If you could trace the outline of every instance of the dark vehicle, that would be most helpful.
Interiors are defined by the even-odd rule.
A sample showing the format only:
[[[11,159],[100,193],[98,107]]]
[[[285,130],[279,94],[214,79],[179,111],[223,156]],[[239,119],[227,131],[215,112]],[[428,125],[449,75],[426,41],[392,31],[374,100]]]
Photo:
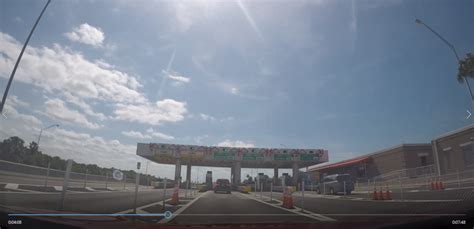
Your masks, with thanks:
[[[316,187],[316,191],[318,194],[322,194],[320,193],[335,195],[339,193],[344,193],[349,195],[354,190],[354,186],[352,176],[349,174],[333,174],[335,175],[331,175],[324,177],[322,183],[318,184]]]
[[[214,186],[214,191],[215,193],[220,192],[225,192],[229,194],[231,193],[231,188],[230,181],[227,179],[217,179],[215,187]]]

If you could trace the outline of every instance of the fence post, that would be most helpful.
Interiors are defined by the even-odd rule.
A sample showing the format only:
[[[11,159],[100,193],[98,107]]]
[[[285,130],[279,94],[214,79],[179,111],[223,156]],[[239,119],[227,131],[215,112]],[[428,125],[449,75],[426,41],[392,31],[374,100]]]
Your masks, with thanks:
[[[403,195],[403,186],[400,174],[399,176],[399,180],[400,188],[400,192],[401,200],[403,201],[404,200]]]
[[[343,182],[344,188],[343,186],[344,197],[346,194],[346,181]]]
[[[367,179],[367,196],[369,200],[370,198],[370,188],[369,190],[370,183],[370,179]]]
[[[189,186],[189,180],[187,180],[186,183],[185,196],[185,198],[187,198],[187,194]]]
[[[47,187],[48,180],[50,172],[50,164],[52,163],[48,162],[47,172],[45,180],[44,187]]]
[[[302,183],[301,182],[302,194],[302,198],[301,207],[301,211],[304,212],[304,200],[305,188],[305,184],[304,179]]]
[[[88,173],[88,169],[86,169],[86,171],[84,183],[84,189],[85,189],[87,185]]]
[[[123,181],[124,185],[123,183],[123,189],[126,190],[126,186],[127,178],[125,174],[124,176],[124,183]]]
[[[163,210],[165,210],[166,202],[165,204],[166,196],[167,180],[165,177],[164,181],[164,185],[163,183],[164,188],[163,195]]]
[[[274,182],[270,183],[270,201],[273,201],[273,195],[272,197],[273,187],[273,183]]]
[[[109,188],[108,187],[108,172],[106,172],[106,176],[105,189]]]
[[[135,189],[134,204],[133,213],[136,214],[137,203],[138,189],[139,183],[140,173],[137,172],[136,174]]]
[[[63,210],[65,198],[68,186],[69,179],[70,177],[70,173],[72,168],[72,164],[73,160],[69,159],[68,161],[67,159],[67,165],[65,173],[64,182],[63,180],[63,185],[60,202],[59,209],[59,211],[61,211]]]
[[[459,188],[461,187],[460,180],[460,173],[458,168],[457,173],[458,189]]]

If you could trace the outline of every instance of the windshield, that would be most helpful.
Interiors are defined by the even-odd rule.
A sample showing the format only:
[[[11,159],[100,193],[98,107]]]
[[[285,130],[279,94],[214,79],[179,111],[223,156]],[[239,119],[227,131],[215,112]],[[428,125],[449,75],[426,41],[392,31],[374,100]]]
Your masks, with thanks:
[[[0,228],[50,228],[71,226],[78,228],[137,228],[206,226],[213,227],[302,227],[374,228],[383,227],[461,226],[473,227],[474,185],[474,37],[474,0],[206,0],[0,0]]]
[[[351,181],[352,179],[350,175],[338,175],[337,177],[337,181],[342,182],[347,181]]]

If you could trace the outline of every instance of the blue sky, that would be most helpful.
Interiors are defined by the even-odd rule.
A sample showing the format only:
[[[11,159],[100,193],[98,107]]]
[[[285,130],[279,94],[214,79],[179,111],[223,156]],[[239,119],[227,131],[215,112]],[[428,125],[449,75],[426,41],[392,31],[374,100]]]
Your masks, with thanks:
[[[35,139],[40,127],[59,122],[60,128],[49,130],[42,140],[43,151],[84,162],[133,169],[132,161],[141,159],[133,155],[137,142],[269,147],[328,148],[330,161],[334,162],[399,144],[428,142],[437,135],[472,123],[472,119],[465,120],[466,112],[471,106],[465,86],[456,82],[457,67],[454,55],[440,40],[427,30],[413,21],[418,17],[435,29],[454,45],[461,56],[474,50],[474,1],[408,1],[398,0],[376,1],[195,1],[52,1],[30,42],[10,93],[10,118],[1,121],[1,138],[17,135],[30,141]],[[3,89],[21,45],[44,4],[44,1],[7,0],[0,2],[0,85]],[[152,172],[171,176],[173,167],[154,164]],[[215,171],[227,176],[227,168]]]

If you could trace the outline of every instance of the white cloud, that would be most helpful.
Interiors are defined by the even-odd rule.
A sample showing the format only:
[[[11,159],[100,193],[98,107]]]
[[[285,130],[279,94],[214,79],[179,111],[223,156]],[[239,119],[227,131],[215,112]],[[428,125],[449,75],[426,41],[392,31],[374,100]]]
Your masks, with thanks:
[[[142,133],[137,131],[122,131],[121,133],[126,136],[133,138],[140,139],[150,139],[154,137],[167,140],[173,140],[174,138],[173,136],[169,135],[153,130],[153,128],[150,128],[146,130],[147,134]]]
[[[11,95],[7,97],[7,102],[6,104],[10,103],[12,106],[17,107],[26,107],[30,106],[30,104],[24,101],[19,99],[18,97],[14,95]]]
[[[239,91],[238,90],[236,87],[232,87],[230,90],[231,94],[236,94],[234,95],[238,94]]]
[[[122,131],[121,133],[126,136],[129,137],[139,139],[150,139],[151,137],[152,136],[142,134],[141,132],[133,131]]]
[[[177,75],[173,75],[169,74],[168,76],[169,78],[179,82],[185,83],[189,83],[190,82],[190,78],[182,76]]]
[[[66,101],[73,104],[82,109],[83,112],[88,115],[96,118],[102,121],[107,119],[107,118],[103,113],[97,112],[94,111],[91,106],[82,99],[78,97],[73,96],[69,93],[65,93],[64,96],[66,97]]]
[[[51,118],[55,119],[67,124],[74,124],[91,129],[97,129],[102,127],[101,125],[94,123],[88,121],[86,117],[82,114],[75,110],[71,110],[67,108],[63,101],[59,99],[50,99],[45,102],[45,106],[46,112],[45,114]]]
[[[97,47],[101,47],[103,43],[105,37],[103,32],[102,32],[100,28],[92,26],[86,23],[85,23],[83,24],[82,24],[78,27],[73,28],[73,32],[66,33],[64,34],[68,39],[72,41],[90,45]]]
[[[202,120],[206,121],[210,121],[212,122],[217,121],[221,122],[232,121],[234,120],[234,117],[230,116],[223,118],[221,118],[219,119],[207,114],[201,113],[200,112],[199,116]]]
[[[188,77],[187,77],[179,75],[178,74],[167,70],[162,70],[163,74],[165,74],[165,76],[174,81],[175,85],[179,85],[184,83],[188,83],[192,80]]]
[[[217,144],[217,146],[228,147],[238,147],[249,148],[254,147],[254,144],[250,143],[246,143],[242,141],[236,140],[237,141],[232,141],[227,139],[227,140],[224,141]]]
[[[187,111],[185,102],[181,102],[170,99],[166,99],[158,101],[154,104],[149,103],[139,104],[116,104],[114,114],[116,115],[115,119],[131,121],[148,124],[157,125],[161,124],[163,122],[175,122],[183,120],[185,115]]]
[[[153,134],[152,132],[152,136],[163,139],[168,140],[173,140],[174,138],[173,136],[158,132],[154,132]]]
[[[206,114],[200,113],[199,115],[201,118],[202,119],[206,121],[214,121],[217,119],[214,117]]]
[[[15,80],[37,86],[52,94],[61,94],[68,93],[73,96],[79,97],[83,99],[93,99],[124,103],[143,103],[148,100],[136,89],[141,86],[136,78],[117,70],[112,66],[100,61],[92,62],[86,59],[80,54],[64,48],[56,44],[53,49],[45,47],[41,48],[29,47],[26,50],[22,59],[22,67],[17,70]],[[0,77],[7,78],[21,49],[21,44],[8,34],[0,33],[0,66]]]
[[[13,121],[11,120],[18,122],[19,125],[32,126],[37,126],[42,125],[42,121],[35,117],[35,116],[23,114],[18,112],[14,107],[18,105],[19,104],[14,104],[7,102],[4,108],[4,114],[6,117],[7,122],[4,123],[9,123]],[[4,116],[0,116],[1,119],[4,119]]]

